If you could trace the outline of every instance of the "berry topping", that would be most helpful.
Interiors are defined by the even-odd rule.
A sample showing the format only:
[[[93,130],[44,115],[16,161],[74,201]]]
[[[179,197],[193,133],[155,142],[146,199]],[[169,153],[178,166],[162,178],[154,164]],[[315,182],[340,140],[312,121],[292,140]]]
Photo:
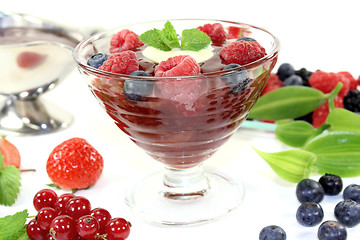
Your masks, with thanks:
[[[223,70],[226,70],[238,68],[236,71],[224,74],[221,78],[227,82],[231,87],[232,89],[231,93],[240,93],[246,90],[251,80],[246,69],[241,67],[241,65],[237,64],[229,64],[225,66]]]
[[[360,204],[354,201],[349,199],[350,200],[345,200],[338,203],[335,207],[334,212],[336,219],[346,227],[353,227],[360,223]]]
[[[336,221],[328,220],[330,221],[325,221],[325,222],[321,224],[318,230],[318,239],[321,240],[346,240],[347,238],[347,232],[345,227],[338,222]]]
[[[102,172],[103,166],[103,159],[96,149],[88,143],[85,139],[79,138],[72,138],[60,144],[51,152],[47,161],[46,169],[49,176],[55,185],[61,188],[68,189],[85,189],[95,184]]]
[[[177,56],[167,59],[166,61],[160,62],[158,66],[155,69],[155,76],[158,77],[164,77],[181,76],[196,75],[200,73],[200,67],[197,63],[195,59],[189,56],[185,55],[179,55],[181,56]]]
[[[322,201],[324,197],[324,190],[320,184],[316,181],[311,179],[304,179],[298,183],[296,189],[296,195],[298,199],[301,203],[308,202],[314,202],[318,203]]]
[[[238,41],[242,41],[253,42],[257,42],[256,39],[249,37],[241,37],[236,40]]]
[[[103,53],[97,53],[95,54],[89,58],[87,64],[90,66],[95,68],[99,68],[108,57],[109,56]]]
[[[339,176],[331,174],[325,174],[325,175],[320,177],[319,182],[322,186],[324,190],[326,195],[338,195],[342,190],[343,185],[342,180]]]
[[[350,88],[350,83],[349,79],[342,74],[329,72],[320,71],[316,71],[310,76],[309,81],[310,86],[323,92],[324,93],[330,93],[336,86],[339,82],[343,82],[343,86],[338,95],[342,97],[346,96]]]
[[[284,230],[280,227],[275,225],[271,225],[263,228],[260,232],[259,236],[259,240],[286,240],[286,234]]]
[[[318,203],[312,202],[305,202],[301,204],[297,210],[296,215],[297,221],[302,225],[308,227],[314,226],[320,223],[324,217],[324,213],[322,208]]]
[[[124,29],[117,33],[113,35],[113,36],[110,42],[110,53],[114,53],[119,52],[130,50],[134,50],[137,48],[142,46],[143,44],[138,35],[135,33],[127,29]]]
[[[125,95],[128,99],[136,101],[142,101],[146,100],[146,96],[150,94],[153,90],[154,86],[154,81],[150,80],[142,79],[132,79],[128,78],[130,79],[126,79],[124,83],[124,87]],[[140,70],[133,72],[129,75],[136,76],[152,76],[148,73]]]
[[[21,167],[20,166],[21,161],[21,157],[19,152],[16,146],[14,145],[5,138],[0,136],[0,158],[3,157],[4,166],[2,167],[5,167],[9,165],[13,165],[17,168]]]
[[[220,46],[226,41],[227,37],[227,35],[225,31],[223,26],[219,23],[216,23],[212,24],[206,24],[202,26],[199,26],[198,29],[205,33],[210,37],[213,44],[213,45]]]
[[[244,65],[250,63],[259,59],[265,56],[266,54],[265,49],[257,42],[251,42],[245,41],[241,40],[243,41],[236,41],[231,43],[220,51],[220,55],[225,64],[236,63],[242,65]]]
[[[111,72],[114,73],[125,74],[129,74],[135,71],[139,70],[139,63],[138,65],[136,54],[132,51],[128,50],[130,51],[125,51],[117,53],[110,55],[108,59],[102,63],[104,64],[99,67],[100,70]]]

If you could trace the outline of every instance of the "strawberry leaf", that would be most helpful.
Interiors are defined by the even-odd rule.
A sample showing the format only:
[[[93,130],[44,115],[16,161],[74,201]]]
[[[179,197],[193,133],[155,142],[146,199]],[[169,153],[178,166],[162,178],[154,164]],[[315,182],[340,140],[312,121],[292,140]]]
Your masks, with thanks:
[[[7,216],[0,218],[0,239],[5,240],[9,240],[28,239],[26,232],[26,227],[25,223],[28,216],[28,214],[27,210],[24,210],[13,215]]]
[[[21,184],[20,181],[20,170],[13,165],[9,165],[4,168],[0,169],[0,204],[7,206],[11,206],[14,203],[17,198]],[[3,162],[0,158],[0,166],[3,166]]]

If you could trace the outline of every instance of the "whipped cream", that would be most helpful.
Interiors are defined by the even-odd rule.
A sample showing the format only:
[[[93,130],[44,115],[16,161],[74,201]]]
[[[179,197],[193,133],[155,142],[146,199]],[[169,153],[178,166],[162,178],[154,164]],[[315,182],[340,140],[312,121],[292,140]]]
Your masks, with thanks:
[[[214,48],[209,44],[207,47],[198,51],[181,50],[180,48],[175,48],[169,51],[165,51],[149,46],[146,47],[142,52],[143,55],[148,59],[156,63],[160,63],[162,61],[166,61],[168,58],[180,55],[188,55],[194,58],[198,64],[199,63],[204,62],[212,57],[214,54],[213,52]]]

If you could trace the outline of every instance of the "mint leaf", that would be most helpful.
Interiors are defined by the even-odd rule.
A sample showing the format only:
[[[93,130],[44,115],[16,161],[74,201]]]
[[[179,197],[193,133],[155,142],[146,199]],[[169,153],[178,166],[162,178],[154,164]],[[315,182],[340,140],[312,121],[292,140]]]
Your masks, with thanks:
[[[211,39],[210,38],[207,34],[203,32],[198,29],[186,29],[182,31],[181,48],[183,50],[198,51],[204,48],[210,44],[211,43]]]
[[[176,48],[180,48],[180,46],[178,38],[176,31],[173,26],[168,20],[165,24],[164,29],[162,30],[164,38],[163,41],[170,49]]]
[[[7,216],[0,218],[0,239],[4,240],[21,239],[29,239],[25,237],[24,236],[24,228],[26,220],[28,216],[28,214],[27,210],[24,210],[13,215]]]
[[[169,51],[172,49],[163,41],[165,38],[164,34],[161,30],[157,29],[151,29],[153,30],[149,30],[139,36],[140,40],[145,44],[148,44],[146,45],[165,51]]]
[[[11,206],[14,203],[17,198],[21,184],[20,181],[20,170],[13,165],[9,165],[4,168],[0,169],[0,204],[7,206]],[[3,162],[0,158],[0,166],[3,166]]]

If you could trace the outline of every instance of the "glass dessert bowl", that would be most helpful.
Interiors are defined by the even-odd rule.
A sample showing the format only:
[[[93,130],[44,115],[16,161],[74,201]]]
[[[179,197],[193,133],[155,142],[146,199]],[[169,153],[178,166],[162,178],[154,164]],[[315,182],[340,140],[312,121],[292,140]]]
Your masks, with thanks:
[[[116,124],[131,140],[154,159],[164,164],[164,171],[152,174],[136,184],[126,197],[127,204],[147,221],[168,225],[186,225],[203,223],[217,219],[232,211],[241,203],[244,196],[244,190],[241,184],[234,181],[222,174],[211,170],[205,170],[202,163],[216,152],[233,134],[245,119],[266,84],[268,76],[276,63],[279,49],[279,41],[270,33],[262,29],[245,24],[225,21],[184,19],[180,20],[160,21],[137,24],[98,34],[80,43],[74,50],[74,57],[78,65],[78,69],[87,80],[90,89],[101,105]],[[146,31],[155,28],[166,33],[173,28],[179,33],[184,29],[180,43],[185,46],[185,30],[205,26],[221,26],[224,39],[220,40],[209,33],[205,34],[211,39],[208,45],[198,50],[184,48],[175,54],[172,50],[154,50],[147,38],[152,32]],[[233,64],[232,56],[221,51],[234,42],[254,42],[254,38],[263,53],[254,60],[250,59],[244,64]],[[115,61],[134,62],[135,58],[135,68],[129,67],[120,73],[113,70]],[[134,46],[129,50],[121,39],[127,34],[117,34],[123,30],[130,31],[135,38],[130,38]],[[101,55],[107,60],[98,69],[88,60]],[[114,42],[120,43],[120,47],[114,50]],[[116,60],[110,56],[117,54],[121,57]],[[204,51],[207,53],[196,55],[194,52]],[[166,56],[158,58],[164,51]],[[176,43],[176,52],[180,46]],[[237,38],[246,37],[245,41]],[[166,71],[173,72],[166,76]],[[181,65],[180,70],[174,68]],[[118,68],[125,67],[118,64]],[[202,32],[208,31],[203,28]]]

